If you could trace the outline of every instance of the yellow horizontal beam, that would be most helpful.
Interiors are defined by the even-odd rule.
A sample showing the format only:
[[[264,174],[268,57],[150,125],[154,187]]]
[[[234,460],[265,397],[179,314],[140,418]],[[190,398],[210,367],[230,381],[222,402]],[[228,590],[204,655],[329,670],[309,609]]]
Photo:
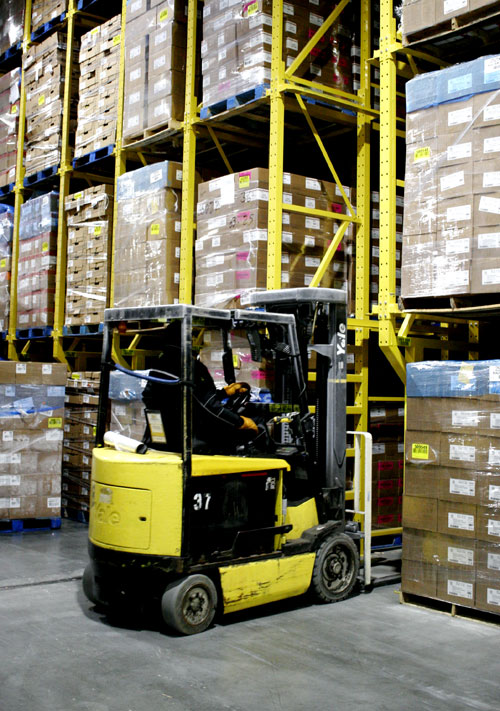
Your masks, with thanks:
[[[346,409],[346,414],[349,415],[356,415],[363,414],[363,407],[361,406],[347,406]]]
[[[385,396],[369,396],[368,399],[371,402],[404,402],[405,399],[404,396],[399,397]]]
[[[362,329],[366,328],[374,331],[379,329],[379,322],[375,320],[365,319],[348,318],[347,321],[348,328],[352,330],[355,329]]]
[[[354,457],[355,455],[355,449],[353,448],[347,448],[346,451],[346,457]]]
[[[372,530],[372,537],[377,537],[389,535],[397,535],[402,534],[403,530],[401,527],[397,527],[399,528],[378,529]]]
[[[288,212],[292,212],[329,219],[336,221],[343,221],[355,223],[360,223],[360,218],[350,216],[342,213],[337,213],[324,210],[314,209],[296,205],[283,203],[282,208]]]

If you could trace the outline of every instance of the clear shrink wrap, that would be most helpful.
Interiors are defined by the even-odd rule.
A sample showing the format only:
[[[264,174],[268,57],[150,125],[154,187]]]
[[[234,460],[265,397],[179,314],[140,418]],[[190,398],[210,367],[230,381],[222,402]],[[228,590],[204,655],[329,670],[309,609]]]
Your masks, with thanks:
[[[36,31],[40,27],[58,17],[68,9],[68,0],[33,0],[32,4],[31,25],[32,31]]]
[[[125,306],[156,305],[178,302],[179,290],[182,166],[179,162],[164,161],[125,174],[118,179],[116,199],[118,204],[116,230],[114,238],[114,307]]]
[[[486,17],[498,7],[497,0],[403,0],[401,16],[402,20],[401,27],[404,45],[422,37],[428,37],[453,28],[451,22],[459,17],[462,25],[467,23],[468,15],[473,13],[470,18],[476,20]]]
[[[16,175],[17,153],[17,143],[19,120],[21,69],[15,69],[0,77],[0,187],[15,183]]]
[[[60,516],[61,494],[61,471],[65,394],[66,367],[62,364],[18,363],[5,361],[0,363],[0,519],[13,519],[54,516]]]
[[[142,440],[145,430],[146,424],[142,394],[147,381],[116,371],[111,371],[110,378],[109,396],[111,403],[111,411],[110,430],[139,441]],[[145,375],[149,372],[144,370]]]
[[[9,323],[10,299],[11,257],[13,229],[13,219],[14,211],[13,207],[6,205],[0,205],[0,331],[7,331]]]
[[[0,54],[4,53],[11,47],[22,41],[24,29],[25,3],[18,0],[2,0],[0,7]]]

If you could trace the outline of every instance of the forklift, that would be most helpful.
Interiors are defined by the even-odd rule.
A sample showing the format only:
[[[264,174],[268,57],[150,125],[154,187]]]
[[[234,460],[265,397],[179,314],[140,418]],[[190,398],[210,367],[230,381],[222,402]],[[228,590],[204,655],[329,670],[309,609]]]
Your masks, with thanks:
[[[346,520],[346,292],[336,289],[300,288],[254,293],[248,309],[212,309],[186,305],[174,305],[109,309],[105,311],[101,379],[95,449],[93,455],[89,533],[90,562],[84,572],[83,589],[89,601],[110,611],[156,605],[168,627],[182,634],[200,633],[210,626],[217,612],[225,614],[307,593],[319,603],[337,602],[349,596],[357,584],[360,562],[360,533],[358,523]],[[193,446],[198,406],[194,379],[196,346],[208,331],[221,337],[224,380],[228,385],[235,382],[235,358],[230,334],[246,334],[253,363],[264,359],[273,372],[272,384],[263,395],[249,387],[226,399],[225,407],[260,422],[258,430],[218,451]],[[162,388],[155,410],[148,401],[145,408],[145,434],[140,442],[109,430],[109,387],[118,372],[134,379],[139,385]],[[179,372],[164,372],[154,369],[135,371],[114,363],[112,353],[117,337],[141,335],[161,351],[163,338],[177,321],[179,335]],[[169,427],[179,427],[178,451],[169,451]],[[308,383],[307,374],[311,357],[315,362],[316,379]]]

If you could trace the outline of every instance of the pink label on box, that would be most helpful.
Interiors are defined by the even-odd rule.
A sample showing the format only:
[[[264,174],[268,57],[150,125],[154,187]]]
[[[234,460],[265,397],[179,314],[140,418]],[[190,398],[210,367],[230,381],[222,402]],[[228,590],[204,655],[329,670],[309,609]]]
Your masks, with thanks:
[[[239,357],[242,363],[247,363],[251,362],[251,354],[239,354]]]
[[[249,256],[249,252],[247,251],[245,252],[238,252],[236,255],[237,260],[240,261],[245,261],[247,260]]]
[[[237,222],[244,222],[248,220],[250,216],[250,211],[245,211],[243,212],[237,213],[237,214],[236,218]]]
[[[333,203],[331,204],[332,210],[333,212],[338,213],[342,213],[342,206],[339,204]]]
[[[253,380],[266,380],[266,372],[258,370],[253,370],[255,371],[251,371],[251,376]]]
[[[236,272],[236,279],[239,280],[245,280],[249,279],[251,275],[251,271],[249,270],[241,270]]]

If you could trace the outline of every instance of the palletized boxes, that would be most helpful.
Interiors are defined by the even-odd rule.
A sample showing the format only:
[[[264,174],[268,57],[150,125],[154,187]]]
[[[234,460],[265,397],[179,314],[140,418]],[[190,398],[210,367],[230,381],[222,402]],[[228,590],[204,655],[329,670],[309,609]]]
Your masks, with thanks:
[[[0,187],[14,183],[16,178],[17,144],[19,117],[21,72],[19,68],[0,76]]]
[[[182,167],[180,163],[164,161],[121,175],[117,182],[117,221],[114,239],[114,306],[150,306],[178,302],[179,291]]]
[[[500,87],[500,55],[485,57],[415,78],[407,83],[407,141],[402,268],[402,297],[441,296],[455,294],[496,293],[500,286],[500,99],[497,92]]]
[[[210,0],[204,3],[203,18],[203,40],[201,49],[203,84],[203,102],[205,107],[270,81],[271,53],[272,3],[268,0],[254,0],[250,2],[218,0]],[[352,91],[351,30],[338,21],[323,37],[309,57],[297,70],[297,75],[330,86],[336,86],[345,91]],[[300,1],[283,4],[283,59],[288,67],[327,17],[330,11],[327,3]]]
[[[52,192],[27,201],[21,205],[21,216],[20,223],[17,297],[18,301],[17,316],[17,329],[26,329],[33,327],[45,327],[53,325],[56,266],[58,210],[59,194]]]
[[[33,0],[32,5],[32,10],[31,25],[32,31],[36,31],[41,26],[49,22],[53,19],[59,16],[68,9],[68,4],[67,0]]]
[[[445,29],[449,29],[451,20],[458,17],[464,22],[470,13],[474,13],[474,19],[480,19],[482,10],[485,16],[497,7],[497,0],[404,0],[402,8],[402,28],[404,43],[412,40],[412,35],[428,29],[427,36],[432,36],[433,28],[437,32],[443,29],[443,22]]]
[[[61,470],[64,416],[64,385],[66,378],[66,368],[63,364],[21,363],[2,361],[0,368],[0,519],[14,519],[59,516],[61,501]]]
[[[197,305],[210,306],[221,306],[245,302],[246,295],[252,291],[266,288],[267,263],[268,190],[269,174],[266,169],[254,168],[200,184],[198,194],[197,217],[197,238],[195,246],[195,300]],[[284,211],[282,237],[282,287],[295,287],[309,285],[333,236],[337,223],[331,219]],[[286,173],[283,179],[283,202],[340,213],[345,212],[345,205],[336,184]],[[345,289],[346,267],[344,253],[340,248],[326,271],[322,284]],[[346,193],[352,197],[351,189],[345,188]]]
[[[401,527],[402,496],[403,490],[403,464],[404,446],[403,442],[404,426],[404,407],[388,407],[383,403],[371,406],[369,410],[369,430],[373,437],[372,454],[373,463],[372,470],[372,527],[378,529]]]
[[[109,304],[109,269],[113,211],[113,187],[108,185],[99,185],[68,196],[65,201],[65,208],[67,224],[67,266],[65,324],[70,325],[98,324],[104,321],[104,310]]]
[[[14,211],[12,207],[7,205],[0,205],[0,331],[6,331],[9,325],[10,297],[11,255],[13,228],[13,215]]]
[[[500,612],[500,361],[439,362],[435,361],[407,365],[407,402],[405,488],[403,507],[403,558],[402,589],[407,592],[422,595],[488,611]]]
[[[9,48],[22,40],[24,27],[25,3],[18,0],[3,0],[0,6],[0,54],[4,53]]]
[[[80,76],[79,81],[78,122],[75,140],[75,154],[77,158],[115,143],[116,138],[117,100],[119,81],[121,31],[121,16],[117,15],[105,23],[94,28],[89,32],[82,36],[79,57]]]
[[[38,45],[33,45],[22,58],[25,72],[26,94],[26,116],[25,161],[26,175],[31,175],[49,167],[57,166],[60,161],[63,112],[63,102],[65,83],[66,45],[66,34],[56,33]],[[73,67],[71,79],[70,132],[74,132],[78,91],[77,79],[78,75],[78,42],[75,40]]]

